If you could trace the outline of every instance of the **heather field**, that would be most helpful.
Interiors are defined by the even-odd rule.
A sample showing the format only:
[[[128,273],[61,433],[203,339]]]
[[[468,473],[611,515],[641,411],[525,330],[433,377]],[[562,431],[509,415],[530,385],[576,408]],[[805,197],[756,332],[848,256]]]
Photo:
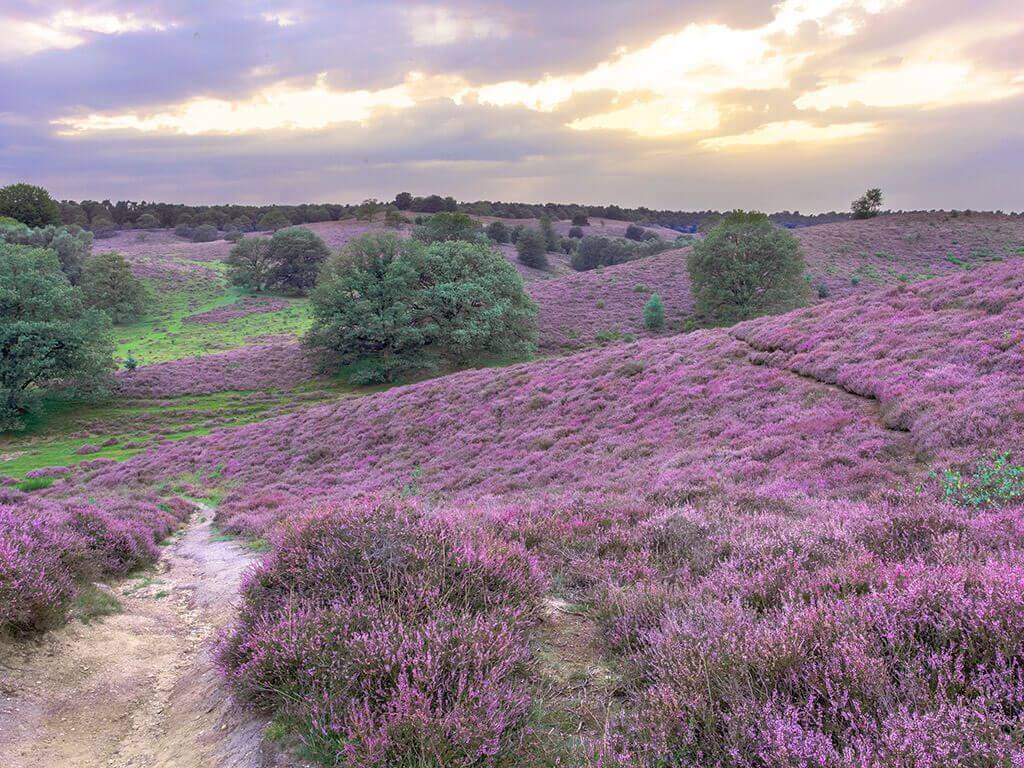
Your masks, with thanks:
[[[190,243],[165,231],[118,233],[95,247],[122,252],[154,297],[143,320],[116,328],[118,356],[139,364],[117,372],[113,396],[97,403],[49,402],[21,434],[0,436],[0,656],[15,671],[0,697],[0,716],[29,711],[37,725],[0,726],[0,746],[35,755],[23,734],[43,729],[54,746],[74,737],[40,696],[58,696],[63,673],[26,648],[36,641],[84,666],[101,637],[138,638],[141,626],[166,625],[160,653],[130,642],[124,662],[143,682],[158,659],[171,666],[155,699],[91,676],[82,701],[146,701],[140,751],[89,752],[124,765],[199,742],[174,723],[232,735],[231,750],[264,749],[283,765],[383,766],[818,767],[1014,766],[1024,761],[1024,527],[1024,278],[1021,219],[991,215],[907,214],[797,229],[813,287],[811,306],[729,327],[695,330],[685,248],[579,274],[554,257],[547,271],[517,266],[538,311],[538,360],[477,362],[363,388],[324,372],[298,338],[311,323],[310,300],[229,287],[222,262],[230,243]],[[308,225],[334,249],[383,225],[343,220]],[[645,330],[644,305],[654,291],[665,301],[665,328]]]

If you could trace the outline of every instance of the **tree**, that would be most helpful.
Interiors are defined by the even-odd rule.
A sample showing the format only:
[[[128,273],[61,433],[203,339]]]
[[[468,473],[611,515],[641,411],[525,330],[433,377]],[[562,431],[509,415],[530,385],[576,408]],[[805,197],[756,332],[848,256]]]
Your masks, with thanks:
[[[161,225],[160,221],[153,213],[143,213],[135,222],[135,227],[143,229],[152,229],[159,228]]]
[[[268,285],[283,291],[301,295],[310,291],[314,286],[321,266],[331,253],[322,239],[309,229],[297,227],[276,232],[270,240],[267,254],[271,267],[268,277]]]
[[[421,225],[417,226],[413,234],[414,238],[427,244],[439,242],[462,240],[472,242],[478,242],[481,237],[481,228],[479,223],[467,214],[459,213],[440,212],[432,216]]]
[[[882,191],[878,188],[873,188],[868,190],[865,194],[854,201],[851,206],[853,217],[855,219],[865,219],[872,218],[878,215],[880,211],[882,203]]]
[[[225,263],[228,265],[228,279],[231,284],[243,287],[255,291],[262,291],[266,286],[272,266],[269,253],[270,239],[262,237],[244,237],[233,246]]]
[[[624,234],[625,238],[638,242],[643,242],[649,240],[656,239],[657,235],[636,224],[632,223],[627,226]]]
[[[493,221],[486,228],[486,234],[489,239],[499,244],[509,243],[510,235],[508,227],[502,221]]]
[[[406,222],[405,218],[400,212],[400,211],[390,206],[385,212],[384,221],[385,226],[395,229],[401,229]]]
[[[407,211],[411,209],[413,198],[409,192],[399,192],[395,198],[395,207],[401,211]]]
[[[698,313],[713,324],[728,325],[757,316],[784,312],[806,304],[808,297],[808,286],[803,277],[806,267],[799,242],[789,231],[775,227],[763,213],[735,211],[726,216],[705,238],[694,245],[688,256],[687,265]]]
[[[623,263],[632,260],[635,256],[636,246],[626,241],[598,236],[585,236],[581,241],[571,259],[571,267],[578,271],[586,271],[600,267]]]
[[[383,207],[379,201],[373,198],[370,198],[363,201],[356,209],[355,215],[357,220],[372,221],[375,216]]]
[[[589,218],[587,214],[581,213],[572,215],[571,224],[576,227],[589,226]]]
[[[539,269],[547,268],[548,264],[545,239],[539,231],[534,229],[525,229],[519,234],[516,244],[518,259],[523,265]]]
[[[485,353],[520,354],[532,352],[536,338],[536,308],[527,296],[522,280],[507,260],[484,244],[461,241],[440,241],[427,245],[418,241],[403,240],[391,234],[370,234],[355,241],[328,263],[312,297],[314,324],[305,341],[339,364],[359,364],[352,380],[358,383],[391,380],[403,371],[432,365],[442,358],[461,364]]]
[[[545,215],[541,217],[539,224],[539,230],[544,239],[545,247],[546,251],[555,251],[559,249],[560,239],[555,230],[550,216]]]
[[[279,209],[272,209],[260,218],[257,226],[260,231],[271,231],[275,232],[279,230],[292,225],[291,221],[285,213]]]
[[[209,224],[203,224],[192,230],[191,238],[193,242],[198,243],[212,242],[220,239],[220,233],[216,226]]]
[[[125,258],[120,253],[108,252],[94,255],[85,261],[82,271],[81,286],[86,306],[103,310],[115,325],[140,319],[145,310],[146,290],[142,283],[134,277]]]
[[[56,254],[50,250],[0,243],[0,431],[23,428],[25,415],[37,406],[40,392],[59,383],[70,393],[100,393],[106,389],[113,366],[113,344],[110,334],[110,321],[104,312],[84,307],[81,290],[71,285],[62,271]]]
[[[91,252],[93,241],[93,233],[84,230],[77,226],[51,226],[31,229],[22,224],[16,222],[12,225],[4,225],[0,221],[0,240],[13,244],[48,248],[56,253],[62,268],[72,284],[78,284],[83,263]]]
[[[664,307],[661,299],[659,293],[653,293],[645,305],[643,313],[644,326],[649,330],[659,330],[663,328],[665,323]]]
[[[23,183],[16,183],[0,189],[0,216],[8,216],[30,227],[41,227],[61,224],[61,208],[44,188]]]

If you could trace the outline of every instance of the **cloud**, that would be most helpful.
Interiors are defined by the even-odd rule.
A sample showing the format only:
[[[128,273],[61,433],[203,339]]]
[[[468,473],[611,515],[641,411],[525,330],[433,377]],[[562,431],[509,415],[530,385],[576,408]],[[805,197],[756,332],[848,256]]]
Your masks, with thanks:
[[[57,4],[8,0],[0,14],[7,28],[20,30],[18,52],[0,61],[0,109],[0,178],[45,181],[59,196],[158,198],[197,201],[346,200],[388,196],[399,188],[469,197],[576,200],[673,207],[843,207],[859,188],[882,184],[895,204],[1012,207],[1017,185],[1005,168],[1024,162],[1019,131],[1024,70],[1018,0],[982,0],[969,4],[935,0],[642,0],[636,2],[509,0],[244,0],[86,0]]]

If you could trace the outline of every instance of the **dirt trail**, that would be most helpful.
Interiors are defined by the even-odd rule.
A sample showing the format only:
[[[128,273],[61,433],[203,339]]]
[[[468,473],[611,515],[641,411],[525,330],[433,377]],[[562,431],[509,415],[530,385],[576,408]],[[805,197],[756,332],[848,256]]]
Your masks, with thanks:
[[[254,556],[230,541],[217,541],[211,529],[212,509],[198,512],[152,571],[118,585],[114,591],[125,610],[86,625],[76,622],[46,635],[36,644],[8,649],[0,659],[0,759],[4,768],[252,768],[274,764],[261,748],[261,725],[234,705],[215,672],[210,655],[210,639],[230,619],[241,576]]]

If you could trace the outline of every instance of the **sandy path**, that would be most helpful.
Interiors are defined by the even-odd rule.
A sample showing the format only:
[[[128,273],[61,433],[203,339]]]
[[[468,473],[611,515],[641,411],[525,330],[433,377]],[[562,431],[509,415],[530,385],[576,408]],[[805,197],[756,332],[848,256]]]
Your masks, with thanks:
[[[38,643],[7,648],[0,657],[0,763],[6,768],[208,768],[254,768],[274,763],[261,748],[261,725],[232,704],[213,667],[210,652],[210,638],[230,619],[241,576],[254,556],[230,541],[216,541],[211,529],[212,511],[206,508],[195,515],[188,526],[152,571],[118,585],[115,591],[125,611],[87,625],[75,622],[44,636]]]

